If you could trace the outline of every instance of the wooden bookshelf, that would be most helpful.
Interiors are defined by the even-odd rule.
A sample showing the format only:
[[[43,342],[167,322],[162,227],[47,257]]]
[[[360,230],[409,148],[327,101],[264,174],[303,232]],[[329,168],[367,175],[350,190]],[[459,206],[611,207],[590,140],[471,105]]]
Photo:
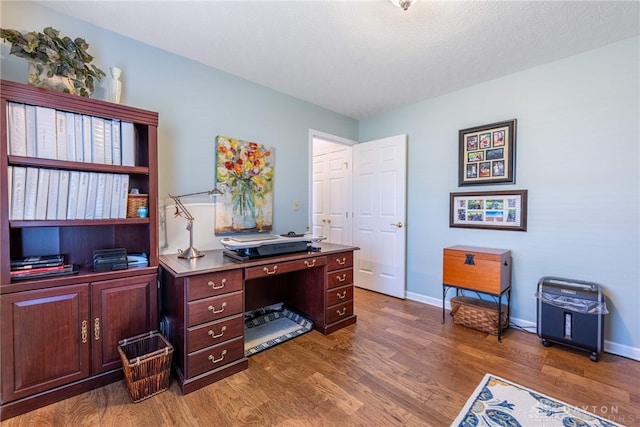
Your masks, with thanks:
[[[0,418],[5,419],[123,378],[117,346],[119,340],[158,329],[157,284],[158,259],[157,154],[158,113],[2,80],[0,84],[0,115],[7,124],[8,103],[37,106],[104,119],[133,123],[137,137],[135,147],[136,165],[128,166],[10,155],[8,125],[0,127],[0,258],[0,310],[1,330],[0,375],[2,382],[0,393]],[[10,219],[9,167],[29,167],[65,171],[78,171],[127,175],[130,185],[149,195],[149,214],[148,218],[56,219],[34,220]],[[77,265],[79,272],[73,275],[11,282],[9,261],[29,256],[63,254],[66,264]],[[95,249],[125,248],[128,253],[147,253],[149,258],[149,267],[95,273],[92,268],[92,254]]]

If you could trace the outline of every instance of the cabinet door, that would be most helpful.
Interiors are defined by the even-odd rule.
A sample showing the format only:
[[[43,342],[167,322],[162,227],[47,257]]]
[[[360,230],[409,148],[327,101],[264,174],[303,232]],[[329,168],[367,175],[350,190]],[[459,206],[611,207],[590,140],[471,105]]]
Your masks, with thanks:
[[[93,374],[117,368],[121,366],[120,358],[117,347],[120,340],[158,329],[157,312],[157,275],[153,274],[91,283],[92,312],[91,321],[91,337],[93,345]]]
[[[41,290],[20,292],[2,296],[1,303],[2,337],[2,401],[7,402],[78,380],[90,375],[89,295],[88,283]]]

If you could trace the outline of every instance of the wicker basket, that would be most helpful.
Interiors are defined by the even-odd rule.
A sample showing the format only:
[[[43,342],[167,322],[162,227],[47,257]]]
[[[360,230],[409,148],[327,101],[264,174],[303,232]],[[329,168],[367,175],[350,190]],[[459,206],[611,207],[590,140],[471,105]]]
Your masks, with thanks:
[[[462,325],[495,335],[498,335],[498,315],[497,304],[492,302],[464,296],[457,296],[451,299],[451,309],[450,313],[454,318],[454,324]],[[503,330],[508,326],[507,307],[503,304],[501,313]]]
[[[139,218],[138,212],[138,208],[144,206],[148,206],[148,194],[128,194],[127,207],[127,211],[126,218]]]
[[[134,404],[168,389],[170,380],[170,373],[173,347],[162,335],[154,331],[119,341],[118,349],[123,366],[127,387]]]

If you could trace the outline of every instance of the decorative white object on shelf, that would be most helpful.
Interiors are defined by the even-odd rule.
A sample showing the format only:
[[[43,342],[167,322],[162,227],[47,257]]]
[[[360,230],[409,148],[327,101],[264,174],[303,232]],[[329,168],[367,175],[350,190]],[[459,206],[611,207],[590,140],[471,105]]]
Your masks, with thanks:
[[[406,11],[410,6],[416,2],[418,1],[416,0],[390,0],[392,4],[396,6],[401,8]]]
[[[109,101],[115,103],[120,103],[121,94],[122,88],[122,84],[119,79],[121,75],[122,71],[120,68],[114,66],[109,68],[110,73],[109,86]]]

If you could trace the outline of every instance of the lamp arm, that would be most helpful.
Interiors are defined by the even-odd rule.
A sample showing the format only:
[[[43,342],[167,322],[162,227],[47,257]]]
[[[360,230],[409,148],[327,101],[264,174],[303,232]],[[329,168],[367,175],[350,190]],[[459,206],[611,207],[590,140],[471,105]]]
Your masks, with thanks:
[[[186,197],[208,194],[210,197],[224,194],[216,187],[211,190],[191,193],[180,195],[173,195],[169,193],[169,195],[174,201],[177,207],[184,213],[185,217],[191,224],[195,218],[191,214],[188,210],[183,204],[180,199]]]
[[[180,196],[176,196],[169,194],[169,195],[174,201],[176,205],[184,215],[184,217],[189,221],[190,225],[195,218],[192,215],[180,200],[180,197],[185,197],[185,195]]]
[[[195,218],[193,216],[185,206],[180,199],[184,197],[206,194],[210,196],[215,196],[224,194],[221,191],[214,187],[212,190],[185,194],[181,195],[173,195],[169,193],[169,195],[174,201],[177,209],[176,216],[182,214],[188,223],[186,228],[189,232],[189,236],[190,246],[184,251],[179,251],[178,258],[189,259],[197,258],[205,255],[204,252],[199,251],[193,247],[193,223]]]

